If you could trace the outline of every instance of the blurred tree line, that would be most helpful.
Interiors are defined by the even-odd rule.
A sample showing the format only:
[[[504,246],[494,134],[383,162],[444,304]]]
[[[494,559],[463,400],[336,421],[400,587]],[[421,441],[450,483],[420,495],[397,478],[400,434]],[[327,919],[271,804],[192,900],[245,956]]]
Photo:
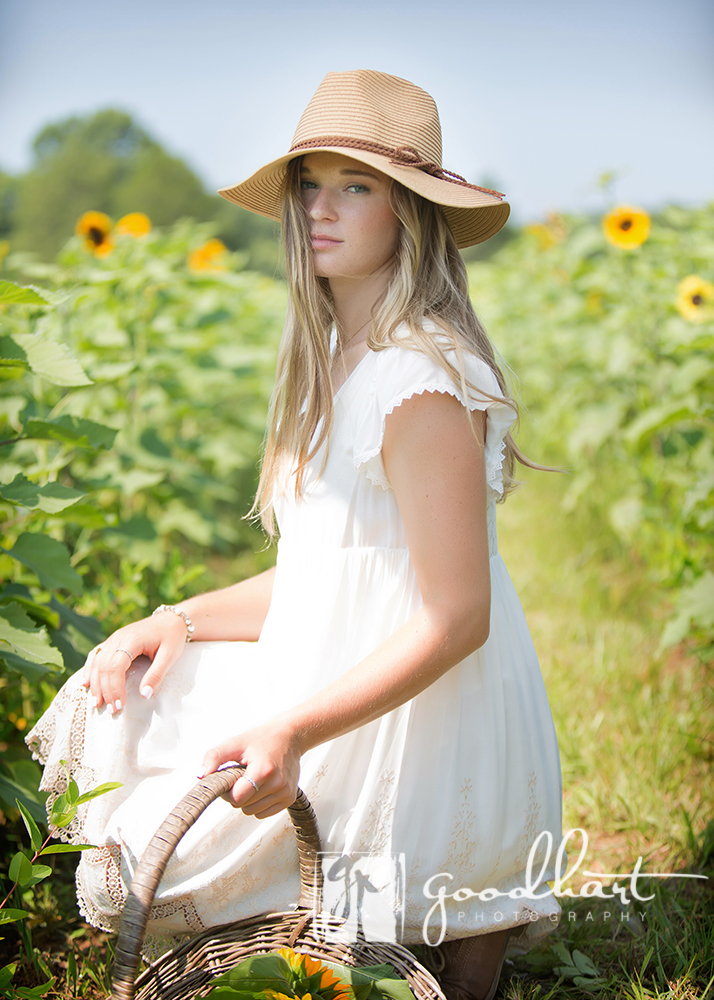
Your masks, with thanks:
[[[132,212],[144,212],[155,226],[167,226],[184,217],[215,224],[215,234],[229,249],[248,252],[247,267],[272,275],[279,271],[279,251],[276,235],[279,227],[272,221],[246,211],[205,190],[201,181],[180,158],[172,156],[125,112],[107,108],[87,117],[71,117],[45,126],[33,141],[33,164],[26,174],[15,176],[0,171],[0,241],[8,241],[12,250],[33,251],[46,261],[51,261],[73,233],[76,221],[85,211],[98,210],[115,219]]]
[[[72,117],[44,126],[32,143],[34,162],[25,175],[13,176],[0,171],[0,242],[7,241],[13,251],[33,251],[46,261],[51,261],[73,233],[77,219],[86,211],[102,211],[115,220],[131,212],[144,212],[155,226],[166,226],[186,217],[215,224],[215,234],[231,250],[248,252],[247,267],[272,276],[281,274],[277,224],[206,192],[201,181],[180,158],[172,156],[125,112],[110,108],[84,117]],[[512,227],[506,227],[494,239],[463,252],[467,262],[489,257],[513,236]]]

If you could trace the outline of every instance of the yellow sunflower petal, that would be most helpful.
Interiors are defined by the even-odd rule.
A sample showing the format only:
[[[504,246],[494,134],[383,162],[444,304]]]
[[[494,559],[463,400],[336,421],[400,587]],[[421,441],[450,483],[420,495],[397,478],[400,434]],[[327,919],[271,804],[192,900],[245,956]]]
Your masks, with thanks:
[[[708,321],[714,317],[714,284],[698,276],[693,274],[684,278],[677,286],[677,296],[675,304],[678,311],[688,321],[696,323]]]
[[[147,215],[141,212],[134,212],[126,215],[119,219],[115,228],[115,233],[137,237],[144,236],[150,232],[152,227],[151,222]]]
[[[323,988],[329,987],[335,985],[343,986],[341,980],[336,976],[332,970],[325,968],[320,980],[320,987]]]
[[[83,214],[76,223],[75,230],[76,234],[84,237],[84,247],[98,256],[106,256],[111,250],[113,245],[109,237],[112,226],[111,220],[105,213],[94,211],[88,211]]]
[[[605,235],[610,243],[622,249],[634,249],[642,245],[648,237],[650,229],[650,217],[644,210],[630,206],[620,206],[611,211],[603,220],[602,224]]]
[[[285,947],[279,949],[277,953],[288,962],[292,969],[298,968],[300,964],[300,956],[292,949]]]
[[[314,959],[308,955],[301,955],[300,959],[307,976],[311,976],[320,972],[325,968],[322,963]]]
[[[222,259],[228,250],[221,240],[213,237],[200,247],[190,253],[188,259],[188,267],[193,271],[203,271],[207,270],[220,271],[225,269]]]
[[[115,246],[113,242],[109,237],[98,245],[94,246],[91,248],[97,257],[103,258],[109,255]]]

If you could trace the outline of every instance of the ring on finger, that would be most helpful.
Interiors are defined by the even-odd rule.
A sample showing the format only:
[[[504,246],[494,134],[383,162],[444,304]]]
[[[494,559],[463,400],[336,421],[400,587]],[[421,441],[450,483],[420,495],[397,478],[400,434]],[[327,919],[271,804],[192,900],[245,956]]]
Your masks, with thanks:
[[[253,787],[256,792],[260,791],[257,783],[249,776],[245,773],[241,776],[250,783]]]
[[[124,653],[133,661],[134,658],[132,653],[127,650],[127,649],[120,647],[115,651]]]

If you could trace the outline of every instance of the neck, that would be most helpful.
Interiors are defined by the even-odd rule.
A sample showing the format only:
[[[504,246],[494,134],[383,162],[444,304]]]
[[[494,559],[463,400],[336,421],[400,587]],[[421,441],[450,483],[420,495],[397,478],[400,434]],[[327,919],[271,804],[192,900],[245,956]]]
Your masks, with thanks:
[[[329,278],[329,282],[334,302],[335,316],[338,334],[343,343],[354,337],[354,342],[366,341],[370,326],[369,321],[372,311],[384,296],[392,277],[394,262],[391,260],[381,268],[367,276],[358,278],[342,277]]]

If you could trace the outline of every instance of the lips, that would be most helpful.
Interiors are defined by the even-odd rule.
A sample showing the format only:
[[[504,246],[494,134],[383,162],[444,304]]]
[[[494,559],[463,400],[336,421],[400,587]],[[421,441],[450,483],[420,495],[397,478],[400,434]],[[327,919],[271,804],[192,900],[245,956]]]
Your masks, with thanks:
[[[326,234],[319,233],[311,234],[311,242],[314,249],[329,249],[340,245],[342,241],[334,238]]]

